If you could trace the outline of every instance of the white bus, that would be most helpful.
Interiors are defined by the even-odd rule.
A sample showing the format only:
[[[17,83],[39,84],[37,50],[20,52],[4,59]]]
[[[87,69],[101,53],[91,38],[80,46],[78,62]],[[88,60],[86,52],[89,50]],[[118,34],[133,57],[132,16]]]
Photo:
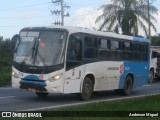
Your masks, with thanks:
[[[157,50],[153,48],[151,48],[150,51],[150,66],[149,79],[149,83],[153,83],[156,76],[158,77],[157,71],[158,73],[157,68],[157,62],[158,50]]]
[[[80,28],[70,27],[55,26],[51,27],[31,27],[25,28],[20,31],[15,50],[13,62],[12,73],[12,86],[15,88],[19,88],[34,92],[40,97],[44,97],[51,93],[61,93],[65,94],[72,93],[77,93],[83,101],[89,99],[94,91],[114,90],[122,93],[125,95],[130,95],[133,88],[136,88],[148,83],[149,73],[149,40],[143,38],[128,36],[121,35],[109,32],[104,32],[96,31]]]

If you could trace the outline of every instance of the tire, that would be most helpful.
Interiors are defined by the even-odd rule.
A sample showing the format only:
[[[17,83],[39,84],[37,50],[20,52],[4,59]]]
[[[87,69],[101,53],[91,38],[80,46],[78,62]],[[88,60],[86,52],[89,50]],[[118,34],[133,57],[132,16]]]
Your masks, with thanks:
[[[125,81],[124,88],[122,91],[123,93],[123,95],[127,96],[131,94],[132,92],[133,84],[133,80],[131,76],[127,76]]]
[[[40,92],[36,92],[36,95],[40,97],[47,97],[49,93]]]
[[[93,84],[90,78],[86,77],[83,82],[82,91],[80,94],[80,99],[83,100],[87,100],[91,98],[93,91]]]
[[[150,70],[149,75],[149,83],[153,83],[154,81],[154,71],[152,70]]]

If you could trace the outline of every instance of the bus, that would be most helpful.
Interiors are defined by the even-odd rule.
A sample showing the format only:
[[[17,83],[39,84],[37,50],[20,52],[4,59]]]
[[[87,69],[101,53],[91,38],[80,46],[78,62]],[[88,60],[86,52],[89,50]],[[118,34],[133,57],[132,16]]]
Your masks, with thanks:
[[[153,48],[150,48],[150,65],[149,78],[149,83],[153,83],[155,79],[155,77],[159,77],[158,74],[158,69],[157,71],[158,66],[157,62],[158,58],[157,59],[158,55],[158,50]]]
[[[98,91],[115,90],[116,93],[122,93],[125,95],[130,95],[132,92],[132,90],[143,85],[148,84],[149,74],[149,53],[150,43],[148,39],[130,36],[122,35],[110,32],[105,32],[97,31],[75,27],[57,26],[53,26],[49,27],[28,27],[24,28],[19,32],[15,49],[12,70],[12,87],[17,88],[24,89],[28,91],[35,92],[38,96],[42,97],[46,97],[50,93],[54,93],[67,94],[74,93],[78,95],[82,100],[86,100],[91,98],[93,92]]]

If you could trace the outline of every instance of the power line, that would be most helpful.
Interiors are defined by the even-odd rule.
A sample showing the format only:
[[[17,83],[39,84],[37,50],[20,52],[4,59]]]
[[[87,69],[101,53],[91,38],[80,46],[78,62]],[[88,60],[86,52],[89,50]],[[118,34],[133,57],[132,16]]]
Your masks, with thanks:
[[[64,1],[65,0],[52,0],[52,3],[57,6],[60,6],[60,9],[59,10],[55,10],[55,9],[51,11],[51,13],[57,16],[60,15],[61,17],[61,21],[55,21],[55,23],[53,24],[58,25],[62,25],[63,27],[64,23],[64,17],[69,17],[70,16],[69,13],[64,14],[66,13],[64,13],[66,8],[67,9],[68,9],[72,6],[67,5]]]
[[[4,9],[0,9],[0,11],[6,11],[13,10],[21,8],[31,7],[38,6],[46,4],[49,4],[53,2],[44,2],[46,3],[42,3],[30,5],[22,6],[11,8]]]
[[[27,12],[31,10],[5,10],[6,13],[7,12]],[[38,11],[48,11],[50,9],[35,9]],[[0,12],[5,12],[3,11],[1,11],[0,9]]]
[[[0,19],[13,19],[11,18],[15,19],[19,19],[20,18],[20,19],[33,18],[42,18],[51,17],[49,16],[25,16],[27,17],[23,16],[22,17],[0,17]]]

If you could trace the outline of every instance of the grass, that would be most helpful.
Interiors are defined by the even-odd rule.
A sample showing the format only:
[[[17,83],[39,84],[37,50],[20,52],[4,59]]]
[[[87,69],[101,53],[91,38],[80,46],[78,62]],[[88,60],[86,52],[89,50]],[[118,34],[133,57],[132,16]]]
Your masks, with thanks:
[[[152,118],[150,117],[115,117],[117,116],[109,117],[97,117],[94,115],[94,113],[99,112],[111,111],[113,112],[116,111],[123,111],[122,113],[126,111],[135,113],[135,111],[143,111],[144,113],[148,111],[149,112],[160,111],[160,99],[160,95],[155,95],[157,96],[152,96],[138,99],[126,100],[117,101],[109,102],[94,103],[78,106],[67,107],[56,109],[50,109],[49,114],[51,111],[51,116],[53,117],[41,118],[33,118],[35,120],[129,120],[150,120],[158,120],[160,119],[157,117]],[[62,115],[58,117],[54,117],[54,113],[56,116],[56,112],[59,111],[68,113],[66,112],[72,112],[72,114],[76,114],[76,111],[83,111],[83,113],[93,113],[93,115],[90,116],[92,117],[80,117],[82,116],[76,117],[60,117],[64,115]],[[32,118],[24,118],[26,120],[32,120]],[[18,118],[12,118],[8,120],[15,120]],[[160,117],[160,112],[159,113],[159,117]],[[4,119],[7,120],[9,119]],[[43,117],[43,114],[42,115]]]
[[[126,111],[160,111],[160,95],[156,95],[156,96],[147,97],[138,99],[128,100],[124,100],[109,102],[92,103],[90,104],[78,106],[66,107],[58,109],[55,110],[58,111],[56,110],[61,111],[123,111],[121,110]]]
[[[6,67],[0,66],[0,86],[9,85],[11,84],[11,67]]]

